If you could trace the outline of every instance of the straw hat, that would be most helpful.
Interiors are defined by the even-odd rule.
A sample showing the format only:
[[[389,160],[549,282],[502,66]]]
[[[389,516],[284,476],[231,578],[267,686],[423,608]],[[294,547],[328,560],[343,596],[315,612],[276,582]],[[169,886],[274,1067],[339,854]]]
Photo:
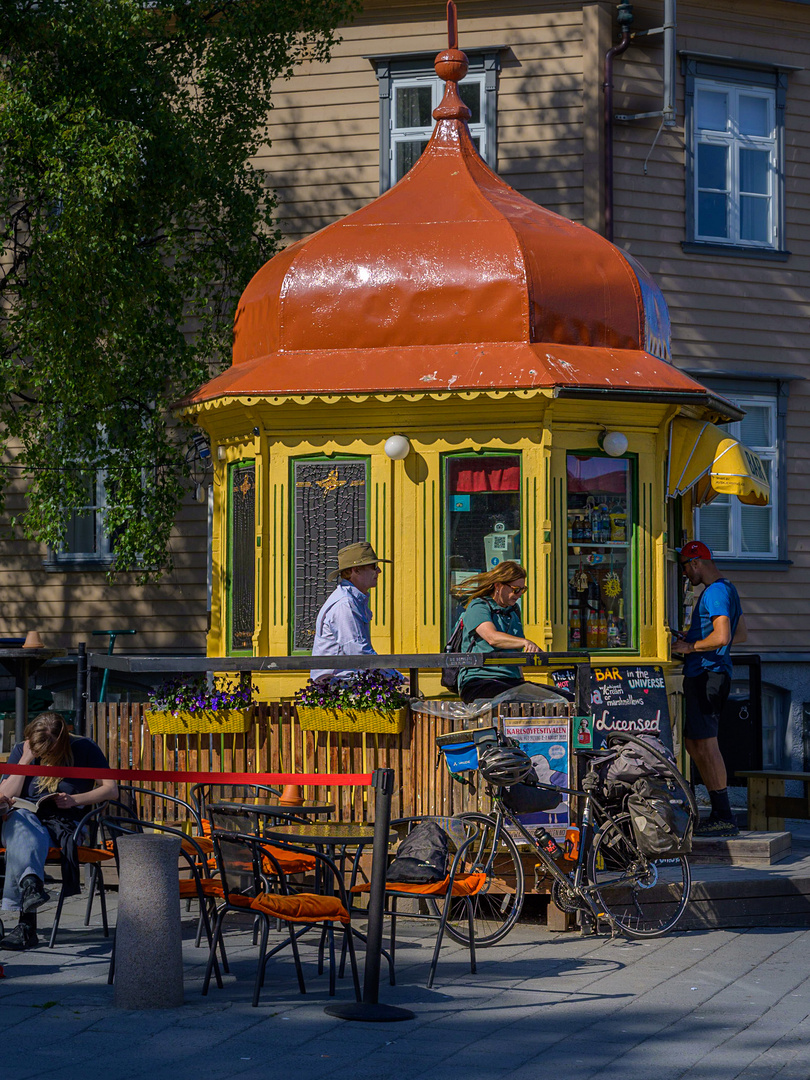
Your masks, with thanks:
[[[370,542],[360,541],[347,546],[338,551],[338,569],[329,574],[327,580],[331,581],[337,579],[341,572],[352,568],[382,562],[390,563],[391,560],[378,558]]]

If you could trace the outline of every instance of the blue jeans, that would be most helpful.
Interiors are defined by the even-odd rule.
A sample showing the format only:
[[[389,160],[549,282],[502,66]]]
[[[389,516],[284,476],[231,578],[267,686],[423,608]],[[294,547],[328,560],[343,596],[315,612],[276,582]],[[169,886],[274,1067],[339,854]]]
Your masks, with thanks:
[[[8,814],[2,825],[2,843],[6,850],[6,862],[5,879],[1,906],[4,911],[20,911],[21,893],[19,881],[32,873],[43,882],[45,874],[45,864],[51,840],[48,830],[35,814],[27,810],[19,809]]]

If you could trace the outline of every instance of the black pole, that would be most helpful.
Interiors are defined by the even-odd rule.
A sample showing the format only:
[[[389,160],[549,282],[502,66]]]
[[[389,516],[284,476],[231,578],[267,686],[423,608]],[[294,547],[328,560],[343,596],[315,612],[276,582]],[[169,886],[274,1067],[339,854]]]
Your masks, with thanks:
[[[591,683],[591,667],[589,663],[577,663],[575,667],[575,712],[577,716],[590,716],[592,712]]]
[[[76,691],[74,722],[74,730],[76,735],[83,736],[86,730],[86,715],[85,692],[87,676],[87,664],[86,643],[81,641],[78,645]]]
[[[363,998],[362,1002],[349,1002],[327,1006],[324,1011],[329,1015],[342,1019],[370,1022],[388,1022],[415,1019],[415,1014],[409,1010],[378,1003],[382,948],[387,860],[391,813],[391,801],[394,785],[394,773],[392,769],[376,769],[372,775],[372,787],[376,789],[374,831],[364,975]]]
[[[24,739],[24,730],[27,724],[28,702],[29,663],[27,658],[18,660],[15,671],[15,743],[21,743]]]

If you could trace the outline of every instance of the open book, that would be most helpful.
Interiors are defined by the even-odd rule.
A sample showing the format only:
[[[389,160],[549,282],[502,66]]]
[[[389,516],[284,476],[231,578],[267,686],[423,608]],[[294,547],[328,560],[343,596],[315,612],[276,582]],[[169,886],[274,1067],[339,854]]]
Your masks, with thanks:
[[[41,804],[47,800],[53,798],[56,792],[49,792],[44,794],[36,799],[28,799],[20,797],[14,797],[10,810],[21,809],[26,809],[36,814]]]

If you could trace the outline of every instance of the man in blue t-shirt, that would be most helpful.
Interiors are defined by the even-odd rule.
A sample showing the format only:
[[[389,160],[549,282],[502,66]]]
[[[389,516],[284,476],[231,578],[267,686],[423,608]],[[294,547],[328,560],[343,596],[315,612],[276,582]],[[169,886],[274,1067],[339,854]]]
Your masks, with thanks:
[[[707,787],[712,807],[710,817],[695,830],[698,836],[733,836],[738,832],[729,804],[726,770],[717,739],[720,716],[730,691],[732,668],[730,649],[732,644],[744,642],[748,637],[738,593],[733,584],[724,578],[713,562],[710,548],[698,541],[691,541],[680,550],[679,559],[683,572],[693,586],[704,586],[693,613],[689,630],[672,645],[672,653],[684,657],[685,745]]]

